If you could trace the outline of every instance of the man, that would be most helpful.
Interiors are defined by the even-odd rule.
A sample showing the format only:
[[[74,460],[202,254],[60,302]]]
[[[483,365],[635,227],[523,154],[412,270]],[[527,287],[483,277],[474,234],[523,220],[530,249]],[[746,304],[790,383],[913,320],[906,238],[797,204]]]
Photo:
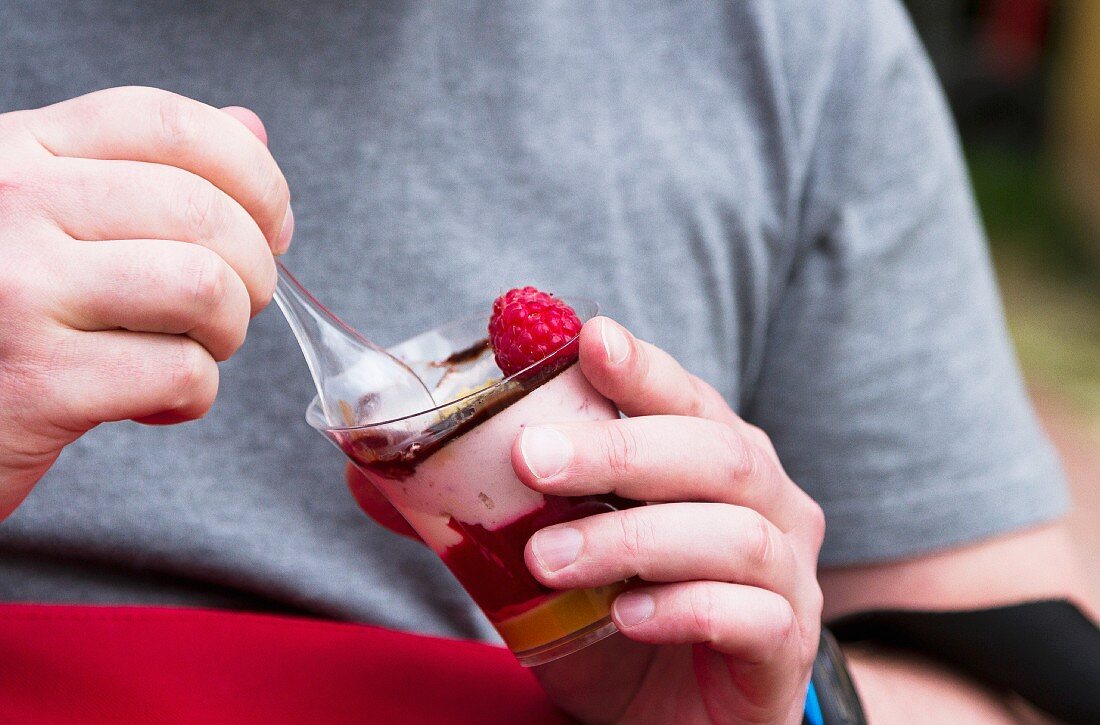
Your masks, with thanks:
[[[0,32],[8,72],[0,88],[0,239],[4,245],[0,476],[0,596],[7,600],[174,603],[303,612],[461,636],[490,636],[487,626],[430,553],[368,525],[339,486],[339,458],[299,422],[310,384],[287,329],[271,312],[249,321],[271,298],[274,261],[297,235],[296,272],[350,322],[383,342],[394,342],[520,283],[599,298],[608,315],[583,330],[582,371],[631,418],[591,428],[529,429],[516,443],[516,471],[528,485],[549,492],[607,490],[659,504],[541,532],[529,544],[532,573],[553,587],[588,586],[639,574],[650,584],[615,603],[622,636],[536,672],[555,701],[584,720],[797,722],[823,617],[876,608],[954,609],[1077,595],[1079,586],[1059,524],[1066,502],[1057,466],[1030,413],[1003,327],[986,253],[946,110],[912,29],[896,3],[693,3],[504,7],[413,3],[3,2]],[[932,719],[1007,721],[1009,714],[988,691],[937,669],[889,657],[852,663],[871,718],[904,723],[883,692],[936,697]],[[206,416],[184,427],[95,426],[105,421],[173,424]]]

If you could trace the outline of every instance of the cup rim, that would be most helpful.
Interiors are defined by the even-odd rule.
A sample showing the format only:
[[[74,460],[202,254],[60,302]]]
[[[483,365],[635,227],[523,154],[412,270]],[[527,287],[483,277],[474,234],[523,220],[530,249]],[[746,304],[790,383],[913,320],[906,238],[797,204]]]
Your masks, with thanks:
[[[459,398],[416,412],[382,421],[351,426],[333,426],[328,424],[318,425],[313,420],[315,413],[321,409],[319,395],[315,394],[306,408],[305,419],[310,426],[324,433],[343,433],[370,430],[404,421],[448,408],[514,381],[534,369],[566,347],[579,339],[580,332],[567,340],[560,346],[542,358],[523,369],[501,379],[489,386],[469,393]],[[582,320],[582,326],[600,314],[599,304],[594,300],[583,297],[554,295],[570,305]],[[484,319],[484,312],[456,317],[387,348],[387,352],[409,340],[432,331],[451,325],[456,325],[480,318]],[[579,304],[587,307],[586,312],[590,312],[586,320],[577,308]],[[323,412],[316,416],[324,421]]]

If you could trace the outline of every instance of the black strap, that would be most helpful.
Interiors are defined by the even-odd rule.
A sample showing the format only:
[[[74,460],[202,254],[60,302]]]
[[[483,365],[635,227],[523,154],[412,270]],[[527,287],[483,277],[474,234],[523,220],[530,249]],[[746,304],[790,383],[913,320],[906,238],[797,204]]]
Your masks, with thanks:
[[[1100,724],[1100,629],[1075,606],[1066,600],[1048,600],[982,610],[942,612],[880,611],[850,615],[830,624],[830,629],[841,642],[870,641],[920,653],[954,667],[995,689],[1014,692],[1042,710],[1066,722]]]
[[[867,725],[867,721],[857,692],[850,677],[845,658],[836,640],[826,627],[822,627],[819,648],[812,669],[812,690],[809,696],[814,698],[819,716],[816,720],[810,717],[810,704],[808,696],[807,715],[803,722],[807,725]]]

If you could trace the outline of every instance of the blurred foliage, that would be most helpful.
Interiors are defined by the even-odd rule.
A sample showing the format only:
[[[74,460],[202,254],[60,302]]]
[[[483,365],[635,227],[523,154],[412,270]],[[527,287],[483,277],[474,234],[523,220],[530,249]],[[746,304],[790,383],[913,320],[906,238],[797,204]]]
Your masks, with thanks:
[[[1094,282],[1086,276],[1075,275],[1071,278],[1036,264],[1034,254],[1002,249],[996,256],[998,273],[1004,293],[1009,326],[1023,366],[1032,384],[1057,394],[1089,417],[1100,420],[1100,299]]]
[[[977,199],[985,221],[1004,296],[1009,326],[1022,364],[1032,384],[1056,393],[1090,417],[1100,419],[1100,287],[1097,283],[1097,263],[1085,250],[1080,228],[1069,212],[1054,165],[1039,154],[1000,145],[972,144],[966,152]]]
[[[1051,144],[1051,115],[1060,97],[1073,85],[1055,78],[1061,67],[1056,61],[1071,9],[1058,0],[907,0],[906,4],[938,70],[960,129],[977,199],[987,229],[1004,296],[1009,325],[1024,368],[1031,383],[1074,404],[1100,422],[1100,258],[1091,252],[1083,221],[1070,202],[1066,175]]]
[[[1053,164],[1040,153],[996,144],[973,143],[967,147],[966,154],[974,189],[995,254],[1003,253],[1029,257],[1032,264],[1072,281],[1084,281],[1094,276],[1095,268],[1081,237],[1081,230],[1070,212]]]

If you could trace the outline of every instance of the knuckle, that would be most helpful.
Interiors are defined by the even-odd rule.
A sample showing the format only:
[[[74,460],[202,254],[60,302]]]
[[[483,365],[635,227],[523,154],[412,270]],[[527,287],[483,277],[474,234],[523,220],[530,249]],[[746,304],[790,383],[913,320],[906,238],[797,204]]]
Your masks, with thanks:
[[[282,173],[268,152],[263,149],[258,149],[255,164],[255,171],[251,178],[256,179],[255,196],[261,215],[256,217],[262,228],[266,225],[260,220],[266,219],[270,226],[267,230],[268,241],[275,242],[275,236],[280,233],[285,213],[290,201],[289,187]]]
[[[233,340],[231,354],[236,353],[243,345],[246,339],[248,330],[248,321],[246,317],[242,321],[237,324],[233,332]]]
[[[117,108],[134,108],[146,103],[159,94],[164,94],[168,92],[153,87],[138,85],[120,85],[93,91],[75,99],[74,109],[83,113],[82,118],[88,118],[92,116],[102,116]]]
[[[769,611],[766,634],[769,642],[768,650],[777,653],[785,650],[793,641],[797,639],[800,631],[797,618],[789,602],[776,594],[774,604]]]
[[[641,559],[654,548],[655,531],[650,517],[640,514],[641,508],[622,512],[614,516],[619,528],[617,533],[619,542],[624,552],[633,559]]]
[[[769,522],[761,515],[755,513],[751,515],[751,524],[744,529],[743,554],[750,566],[765,570],[771,566],[777,555],[778,542],[775,541],[775,534]]]
[[[709,400],[711,393],[710,386],[697,376],[689,373],[687,377],[688,384],[687,389],[690,399],[686,407],[686,414],[691,417],[705,418],[709,418],[710,408]]]
[[[94,127],[102,122],[114,109],[130,107],[138,98],[139,93],[145,90],[139,87],[123,86],[98,90],[76,98],[68,106],[68,112],[71,116],[73,123],[83,128]]]
[[[122,85],[103,89],[89,93],[79,99],[81,107],[102,112],[121,107],[135,107],[142,104],[147,104],[163,95],[169,95],[169,92],[155,87],[138,85]]]
[[[203,247],[194,246],[188,259],[183,266],[181,277],[181,284],[184,297],[192,307],[207,312],[212,311],[220,305],[225,298],[229,284],[228,267],[217,254]]]
[[[753,424],[744,422],[742,434],[755,445],[764,450],[769,450],[772,446],[770,437],[764,430]]]
[[[192,143],[196,133],[197,121],[195,109],[185,98],[176,94],[155,89],[143,89],[151,95],[157,124],[156,131],[161,142],[169,149],[176,150],[188,147]]]
[[[223,361],[236,352],[243,344],[246,338],[250,316],[247,293],[241,288],[239,295],[232,295],[240,301],[230,317],[226,327],[227,344],[226,349],[214,357],[216,361]]]
[[[186,185],[187,187],[183,192],[184,198],[182,206],[185,216],[184,221],[188,228],[195,232],[195,241],[208,241],[218,236],[224,229],[228,219],[227,210],[219,191],[212,185],[196,179]]]
[[[269,304],[273,298],[277,283],[278,276],[276,267],[273,258],[269,256],[264,256],[264,267],[265,271],[262,277],[264,281],[261,286],[259,292],[259,305],[261,309]]]
[[[816,578],[812,578],[812,581],[806,592],[804,605],[809,617],[810,621],[819,622],[823,611],[824,603],[824,597],[823,592]]]
[[[686,598],[687,618],[689,625],[696,634],[708,639],[713,638],[716,633],[717,621],[717,606],[709,588],[705,586],[695,586],[688,589],[688,594]]]
[[[718,432],[720,447],[726,454],[724,458],[727,464],[727,478],[734,481],[744,481],[754,479],[758,472],[758,465],[754,449],[739,432],[729,425],[722,424],[718,428]]]
[[[620,422],[613,422],[607,429],[607,435],[605,439],[605,460],[610,471],[617,477],[623,477],[629,475],[633,469],[640,448],[635,432]]]
[[[805,526],[815,550],[819,550],[823,543],[826,530],[826,518],[822,507],[815,501],[807,495],[805,495],[805,510],[804,514]]]
[[[263,184],[261,198],[270,208],[279,212],[280,223],[290,200],[289,188],[285,179],[268,155],[264,160],[264,166],[269,170],[262,176],[265,180]]]
[[[167,376],[171,399],[168,404],[168,409],[181,409],[189,407],[199,398],[201,403],[201,397],[207,388],[209,369],[211,359],[203,348],[193,341],[179,337],[165,372]]]
[[[261,239],[254,254],[249,263],[247,273],[242,276],[250,303],[250,315],[255,315],[270,303],[274,293],[278,276],[274,258],[268,250],[266,244]]]
[[[196,346],[187,340],[180,339],[174,349],[168,368],[167,373],[171,389],[176,396],[188,397],[202,378],[204,366]]]

